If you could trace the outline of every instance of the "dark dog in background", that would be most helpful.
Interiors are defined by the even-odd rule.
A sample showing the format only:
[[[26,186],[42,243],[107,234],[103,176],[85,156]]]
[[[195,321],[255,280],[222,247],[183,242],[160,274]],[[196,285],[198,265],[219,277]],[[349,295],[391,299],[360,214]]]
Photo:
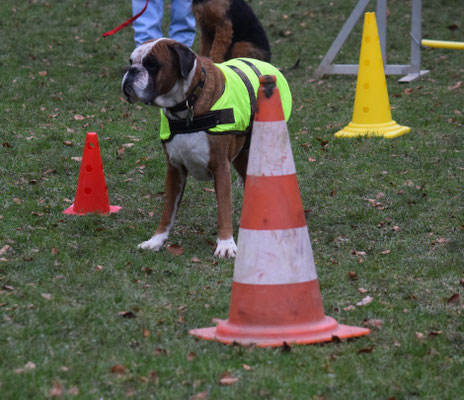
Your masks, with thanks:
[[[270,46],[265,31],[250,6],[243,0],[192,0],[192,7],[193,13],[200,30],[200,55],[211,58],[214,62],[219,63],[234,58],[244,57],[253,58],[269,62],[271,58]]]

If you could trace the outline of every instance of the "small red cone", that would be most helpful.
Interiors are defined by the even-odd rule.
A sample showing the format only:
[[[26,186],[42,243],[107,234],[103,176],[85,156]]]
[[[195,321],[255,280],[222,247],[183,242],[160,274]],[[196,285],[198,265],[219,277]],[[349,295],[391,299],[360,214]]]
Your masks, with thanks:
[[[74,204],[63,211],[64,214],[75,215],[82,215],[90,213],[98,213],[105,214],[118,212],[121,208],[120,206],[110,206],[109,203],[103,168],[98,141],[97,134],[93,132],[87,133],[75,197]]]
[[[249,158],[238,241],[238,250],[235,264],[228,320],[219,320],[216,327],[190,330],[190,334],[202,339],[219,341],[223,343],[255,344],[260,347],[281,346],[285,343],[307,344],[361,336],[370,333],[369,329],[338,324],[336,320],[325,315],[307,226],[297,180],[291,147],[275,76],[261,76]]]

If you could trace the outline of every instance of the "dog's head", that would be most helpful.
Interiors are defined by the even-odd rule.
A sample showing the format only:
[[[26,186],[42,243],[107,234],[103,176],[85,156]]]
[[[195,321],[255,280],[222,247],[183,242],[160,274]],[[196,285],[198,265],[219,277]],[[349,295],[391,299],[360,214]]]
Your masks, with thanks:
[[[185,100],[185,95],[192,81],[196,67],[196,55],[186,46],[171,39],[162,38],[146,42],[135,49],[130,56],[130,67],[123,78],[122,89],[129,102],[135,102],[139,100],[148,105],[154,104],[159,107],[171,107]]]

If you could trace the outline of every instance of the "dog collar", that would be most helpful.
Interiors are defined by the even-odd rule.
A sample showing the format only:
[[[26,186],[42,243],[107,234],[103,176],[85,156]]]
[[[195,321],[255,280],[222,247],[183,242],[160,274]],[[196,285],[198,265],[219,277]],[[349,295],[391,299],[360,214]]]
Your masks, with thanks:
[[[200,78],[190,94],[183,102],[179,103],[172,107],[166,108],[171,113],[175,113],[183,111],[188,110],[187,121],[191,123],[193,119],[193,109],[194,105],[199,97],[204,86],[206,77],[206,71],[204,67],[201,67],[201,73]]]

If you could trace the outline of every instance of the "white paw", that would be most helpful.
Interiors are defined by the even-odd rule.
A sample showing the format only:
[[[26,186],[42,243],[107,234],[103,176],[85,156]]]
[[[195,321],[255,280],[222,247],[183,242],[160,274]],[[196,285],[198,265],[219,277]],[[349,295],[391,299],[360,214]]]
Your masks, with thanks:
[[[232,236],[231,238],[223,240],[222,240],[218,238],[217,241],[217,246],[214,255],[221,258],[234,258],[236,255],[237,251],[237,247],[233,238]]]
[[[155,251],[159,251],[161,249],[168,238],[168,234],[169,233],[165,232],[160,234],[155,234],[152,238],[139,244],[136,248],[140,249]]]

